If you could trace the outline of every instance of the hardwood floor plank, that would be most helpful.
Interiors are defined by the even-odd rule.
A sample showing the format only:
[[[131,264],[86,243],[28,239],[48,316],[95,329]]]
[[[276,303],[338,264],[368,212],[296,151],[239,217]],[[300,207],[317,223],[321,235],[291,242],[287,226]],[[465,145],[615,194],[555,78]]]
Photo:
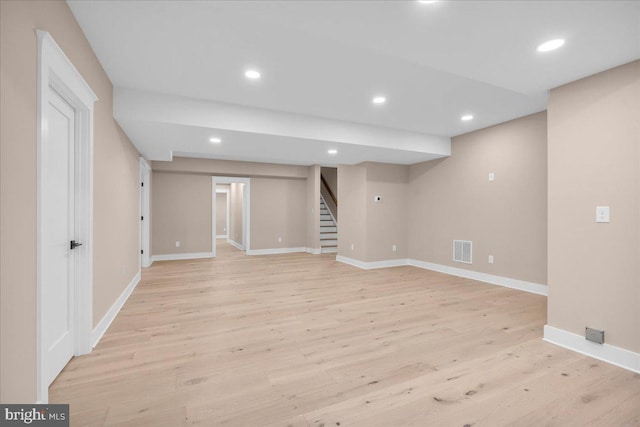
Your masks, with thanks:
[[[542,341],[542,328],[546,321],[546,297],[410,267],[362,270],[335,261],[335,255],[289,254],[251,257],[223,242],[218,242],[218,259],[157,262],[143,273],[142,280],[92,354],[74,358],[50,387],[50,402],[71,404],[71,425],[321,426],[528,425],[553,425],[636,426],[640,424],[640,375],[589,358]]]

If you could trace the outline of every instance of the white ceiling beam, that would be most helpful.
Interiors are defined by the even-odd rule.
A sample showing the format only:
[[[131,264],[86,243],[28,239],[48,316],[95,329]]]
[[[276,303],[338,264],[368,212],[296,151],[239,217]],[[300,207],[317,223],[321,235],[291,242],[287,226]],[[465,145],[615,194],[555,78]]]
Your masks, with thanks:
[[[114,91],[114,116],[118,121],[127,122],[137,121],[175,124],[286,137],[299,138],[301,143],[311,143],[318,141],[409,151],[430,154],[434,157],[445,157],[451,155],[451,139],[446,137],[320,118],[255,108],[129,89],[117,88]],[[145,144],[145,141],[134,141],[134,145]],[[174,151],[180,149],[174,146]]]

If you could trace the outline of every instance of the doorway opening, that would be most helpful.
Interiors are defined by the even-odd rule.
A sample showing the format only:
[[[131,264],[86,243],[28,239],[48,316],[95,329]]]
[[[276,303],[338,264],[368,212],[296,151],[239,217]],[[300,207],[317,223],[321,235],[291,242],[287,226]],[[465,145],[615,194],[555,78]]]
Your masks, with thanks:
[[[225,241],[229,238],[231,201],[230,200],[230,184],[218,184],[215,189],[216,205],[216,227],[215,231],[216,239],[224,239]]]
[[[214,177],[212,179],[212,243],[212,250],[214,257],[218,255],[217,246],[226,244],[245,253],[250,250],[250,179],[235,177]],[[217,205],[224,202],[224,207]],[[224,220],[217,218],[224,216]]]

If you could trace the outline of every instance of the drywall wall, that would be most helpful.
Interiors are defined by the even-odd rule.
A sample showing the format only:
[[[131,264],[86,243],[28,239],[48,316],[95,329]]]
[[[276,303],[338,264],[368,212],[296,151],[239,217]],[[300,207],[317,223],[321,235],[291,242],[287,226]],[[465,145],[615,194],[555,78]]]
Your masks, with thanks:
[[[157,188],[166,186],[173,176],[182,176],[184,180],[192,179],[202,183],[207,179],[210,184],[212,176],[233,176],[251,179],[251,202],[250,249],[300,248],[313,247],[319,249],[319,182],[320,166],[306,167],[246,162],[200,159],[175,158],[173,162],[152,162],[154,178],[154,187],[152,193],[165,194],[164,198],[170,200],[172,194],[182,191],[180,185],[169,188]],[[192,218],[189,225],[181,224],[185,217],[177,214],[167,219],[167,214],[159,212],[160,208],[152,203],[154,250],[153,255],[173,253],[191,253],[193,250],[169,251],[165,248],[160,252],[163,244],[156,242],[157,234],[165,241],[164,245],[175,244],[175,240],[163,237],[164,232],[157,223],[159,215],[169,221],[164,228],[172,229],[199,228],[201,223],[206,227],[204,215],[201,219]],[[230,184],[230,239],[242,245],[242,197],[237,184]],[[195,193],[186,193],[179,197],[204,197],[205,190],[203,183]],[[206,203],[206,201],[185,200],[184,204],[193,206]],[[159,182],[156,176],[163,176],[164,180]],[[208,243],[199,242],[210,246],[210,234]],[[207,218],[208,223],[210,228],[211,218]],[[207,201],[212,202],[210,193]],[[310,214],[312,207],[316,214]],[[186,180],[182,185],[188,185]],[[280,243],[278,237],[283,238]]]
[[[347,165],[339,165],[337,174],[338,178],[338,186],[340,190],[338,197],[338,204],[341,209],[341,214],[339,226],[338,243],[337,255],[362,261],[366,261],[367,237],[366,176],[366,168],[360,165],[351,166]]]
[[[200,173],[205,174],[221,176],[252,177],[270,177],[307,179],[309,167],[303,166],[236,161],[191,158],[175,157],[172,161],[168,162],[162,161],[153,161],[152,166],[153,170],[160,171]]]
[[[212,251],[212,181],[210,176],[194,174],[167,173],[153,171],[153,185],[151,193],[151,208],[153,220],[151,233],[153,237],[152,255],[159,255],[193,253],[208,253]],[[179,247],[175,246],[178,241]]]
[[[406,259],[408,255],[407,216],[409,181],[409,167],[404,165],[397,165],[377,163],[362,163],[366,171],[366,219],[367,247],[365,261],[370,262],[397,259]],[[375,201],[377,196],[380,196],[381,202]],[[394,252],[392,246],[396,246],[396,250]]]
[[[551,91],[548,108],[549,228],[548,274],[549,278],[548,325],[583,336],[585,326],[605,330],[606,343],[640,353],[640,204],[640,60],[557,88]],[[610,206],[610,223],[595,223],[595,206]]]
[[[250,249],[254,250],[278,248],[305,248],[307,243],[307,208],[306,180],[298,179],[255,178],[251,180],[251,222]],[[281,241],[277,241],[280,236]]]
[[[227,201],[228,193],[217,193],[216,198],[216,236],[223,236],[227,235]]]
[[[452,138],[452,157],[411,165],[408,201],[409,257],[418,260],[546,285],[547,239],[546,114],[543,112]],[[453,239],[473,241],[473,265],[452,261]],[[494,264],[488,264],[488,255],[494,255]],[[494,182],[489,181],[489,173],[494,173]]]
[[[153,231],[152,233],[153,228],[152,201],[153,179],[153,172],[149,170],[148,181],[145,185],[149,187],[147,188],[148,194],[148,199],[149,197],[148,204],[149,204],[148,209],[147,219],[149,222],[149,233],[148,240],[149,238],[148,250],[151,263],[152,261],[151,257],[153,254]]]
[[[243,183],[230,183],[230,223],[229,225],[230,229],[229,238],[244,248],[243,223],[243,216],[242,216],[244,185]]]
[[[93,323],[98,323],[137,273],[139,261],[139,155],[112,118],[112,86],[65,2],[57,1],[1,1],[0,7],[0,123],[0,232],[2,236],[0,251],[0,402],[5,403],[27,403],[36,401],[36,154],[37,48],[36,29],[48,31],[99,98],[95,105],[94,122],[94,284]]]
[[[409,166],[367,162],[354,166],[339,166],[337,172],[339,192],[338,197],[338,205],[342,208],[339,226],[338,255],[366,262],[382,261],[407,258],[408,253],[407,234],[407,205]],[[375,201],[375,196],[380,196],[381,202]]]

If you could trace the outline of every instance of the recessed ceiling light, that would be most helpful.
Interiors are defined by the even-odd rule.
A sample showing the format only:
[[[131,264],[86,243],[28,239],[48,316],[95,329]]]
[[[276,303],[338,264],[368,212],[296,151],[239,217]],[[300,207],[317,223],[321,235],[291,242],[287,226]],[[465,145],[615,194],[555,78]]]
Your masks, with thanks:
[[[372,99],[372,103],[380,105],[386,103],[386,97],[384,96],[376,96]]]
[[[221,143],[221,139],[216,137],[213,137],[209,139],[210,142],[216,144]]]
[[[328,153],[333,155],[337,154],[338,151],[335,149],[330,149],[329,148]]]
[[[554,50],[564,45],[565,41],[564,39],[554,39],[543,43],[538,46],[537,49],[538,52],[546,52]]]
[[[250,79],[255,80],[260,78],[261,76],[260,72],[256,70],[252,69],[245,71],[245,76]]]
[[[464,121],[468,121],[472,120],[474,116],[469,114],[470,115],[465,115],[461,117],[461,120]]]
[[[418,3],[425,4],[433,4],[438,2],[438,0],[418,0]]]

